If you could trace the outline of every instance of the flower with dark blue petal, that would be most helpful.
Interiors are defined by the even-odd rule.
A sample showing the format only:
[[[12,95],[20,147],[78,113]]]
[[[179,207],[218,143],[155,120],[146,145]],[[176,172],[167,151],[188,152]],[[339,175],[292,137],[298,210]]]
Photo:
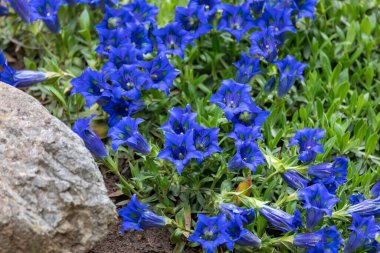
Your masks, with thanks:
[[[196,8],[192,7],[187,8],[181,7],[176,7],[176,12],[175,21],[179,24],[181,25],[182,29],[183,29],[190,33],[193,37],[193,39],[197,39],[211,30],[212,30],[212,26],[208,22],[208,18],[203,10],[201,9]]]
[[[221,8],[223,11],[222,16],[220,20],[218,25],[217,30],[222,30],[231,33],[235,38],[239,42],[244,35],[251,29],[254,27],[252,16],[250,14],[249,9],[247,9],[245,5],[240,5],[236,6],[229,4],[221,4]]]
[[[263,140],[263,138],[260,132],[260,127],[258,126],[245,126],[241,124],[236,124],[234,127],[233,131],[229,134],[227,136],[234,139],[238,145],[239,144],[245,142],[247,142],[259,140]]]
[[[259,56],[264,58],[265,60],[269,62],[273,62],[275,58],[276,58],[278,53],[277,50],[277,46],[279,42],[275,38],[275,36],[272,28],[268,28],[268,29],[253,32],[251,36],[250,37],[251,44],[250,53],[251,56]]]
[[[71,80],[71,84],[73,85],[73,90],[72,88],[71,94],[81,94],[85,98],[87,106],[89,107],[97,102],[102,105],[108,101],[109,97],[108,91],[111,90],[111,86],[107,82],[107,77],[105,73],[86,68],[80,76]]]
[[[64,2],[60,0],[30,0],[29,4],[30,10],[30,21],[33,22],[38,20],[42,20],[52,33],[59,33],[60,31],[60,25],[58,17],[58,11],[60,7],[60,6],[64,4]]]
[[[286,94],[294,84],[297,79],[304,80],[303,74],[304,68],[308,66],[307,64],[303,64],[300,62],[296,61],[294,57],[290,55],[288,55],[282,60],[278,60],[273,62],[277,67],[280,73],[280,76],[278,88],[278,95],[281,97],[285,96]]]
[[[119,215],[122,219],[122,223],[121,230],[122,233],[128,230],[141,230],[154,227],[162,227],[166,225],[166,221],[164,217],[157,215],[151,211],[147,209],[149,205],[142,204],[137,200],[136,195],[133,195],[128,205],[119,210]]]
[[[253,209],[245,209],[229,203],[220,203],[219,205],[219,209],[226,215],[228,219],[233,219],[237,217],[242,221],[243,225],[248,225],[252,223],[254,221],[255,217],[255,210]]]
[[[30,9],[28,0],[5,0],[5,2],[8,2],[14,10],[21,18],[24,22],[29,23],[30,21]]]
[[[377,197],[379,197],[380,195],[380,178],[375,185],[374,184],[370,191],[372,196]]]
[[[130,34],[126,29],[126,28],[119,27],[119,28],[113,30],[101,28],[97,28],[97,31],[99,35],[99,46],[94,50],[99,54],[104,56],[108,56],[111,47],[117,48],[126,47],[131,45],[131,40],[126,35]]]
[[[204,11],[204,12],[208,18],[208,21],[211,22],[215,17],[215,15],[220,5],[220,0],[190,0],[188,4],[189,9],[190,8],[194,8],[199,10]]]
[[[121,99],[120,98],[132,100],[136,100],[140,99],[141,95],[140,89],[144,86],[146,81],[146,77],[143,72],[140,71],[136,66],[132,65],[124,65],[116,71],[110,75],[110,79],[113,85],[113,92],[117,98]]]
[[[131,45],[127,46],[124,46],[120,48],[115,48],[111,46],[109,51],[108,58],[108,62],[103,66],[102,70],[109,73],[113,72],[120,68],[124,65],[134,65],[138,63],[137,58],[139,54],[138,50],[134,47]]]
[[[268,29],[273,29],[274,35],[279,36],[284,33],[289,31],[290,32],[295,33],[296,31],[295,27],[293,25],[291,17],[292,9],[288,8],[282,9],[278,9],[268,6],[266,6],[264,12],[262,16],[257,22],[258,26],[263,30]]]
[[[283,232],[287,233],[291,231],[296,231],[298,227],[302,227],[302,219],[301,214],[297,209],[294,211],[294,215],[292,215],[279,209],[276,209],[266,205],[263,205],[259,210],[260,214],[273,226]]]
[[[158,89],[164,91],[168,94],[170,93],[170,89],[173,84],[174,80],[179,74],[180,72],[173,67],[170,63],[166,56],[161,54],[157,56],[151,61],[144,61],[140,62],[140,67],[144,69],[144,70],[147,75],[147,86],[143,89]]]
[[[241,245],[253,247],[260,247],[261,245],[261,240],[256,236],[248,230],[243,227],[243,223],[239,217],[235,217],[231,219],[227,222],[226,229],[226,233],[228,236],[228,240],[226,243],[227,248],[232,252],[234,247],[234,243]]]
[[[125,5],[121,6],[121,9],[129,11],[133,16],[135,20],[136,23],[148,24],[157,22],[156,21],[156,15],[157,15],[159,11],[157,7],[153,5],[147,3],[146,0],[135,0]]]
[[[100,23],[95,26],[95,27],[98,31],[98,29],[103,30],[101,29],[112,30],[117,29],[123,26],[127,23],[134,22],[134,18],[132,14],[128,11],[124,9],[115,9],[108,6],[106,6],[106,8],[103,19]]]
[[[310,182],[310,180],[306,178],[302,175],[296,171],[291,170],[287,170],[285,173],[281,173],[281,176],[288,185],[292,188],[296,190],[302,189],[308,186]]]
[[[253,13],[253,16],[260,17],[263,13],[264,6],[265,2],[265,0],[247,0],[246,3],[248,6],[251,12],[252,15]]]
[[[235,127],[238,123],[239,124],[246,126],[254,127],[256,126],[261,127],[264,123],[267,117],[269,116],[270,112],[268,111],[263,110],[260,108],[256,106],[252,99],[248,105],[248,109],[245,110],[236,114],[231,118],[226,118],[232,121]]]
[[[123,117],[117,124],[110,128],[108,135],[112,140],[112,147],[115,152],[119,147],[124,144],[140,153],[146,155],[150,153],[151,148],[149,144],[141,134],[138,130],[138,125],[144,121],[139,118]]]
[[[186,108],[172,108],[169,112],[170,116],[168,121],[161,126],[161,129],[165,132],[178,134],[178,135],[187,133],[190,129],[191,130],[198,126],[197,125],[196,118],[197,114],[191,112],[191,106],[187,104]]]
[[[84,142],[87,149],[95,156],[101,159],[102,159],[108,156],[108,154],[106,150],[104,145],[99,137],[91,130],[90,126],[90,122],[91,120],[95,115],[89,118],[78,119],[74,124],[72,128],[73,131],[81,137]]]
[[[212,217],[208,217],[202,214],[197,214],[198,220],[194,233],[187,239],[190,241],[199,243],[206,251],[206,253],[213,253],[216,248],[221,245],[228,241],[228,236],[226,233],[226,226],[227,222],[226,217],[224,214]]]
[[[266,83],[264,87],[264,91],[268,93],[272,92],[274,90],[276,83],[276,77],[273,77],[269,79]]]
[[[245,111],[249,110],[249,105],[251,102],[250,92],[251,88],[250,86],[243,84],[237,83],[231,80],[224,80],[221,87],[215,94],[210,97],[210,102],[217,104],[220,108],[224,110],[227,118],[230,119],[236,114]]]
[[[350,206],[347,211],[350,214],[354,214],[354,213],[362,216],[366,216],[379,215],[380,213],[380,196],[374,199],[367,199],[361,202]]]
[[[249,168],[252,172],[253,173],[255,173],[256,169],[257,166],[265,163],[265,160],[256,142],[245,142],[237,145],[237,150],[236,154],[232,157],[228,164],[228,167],[232,170],[237,170],[245,168]]]
[[[349,200],[350,205],[354,205],[364,201],[365,200],[367,199],[364,196],[364,195],[357,193],[358,194],[354,194],[350,195]]]
[[[338,231],[335,226],[331,226],[328,228],[325,227],[315,232],[295,235],[293,243],[295,246],[308,249],[306,252],[309,253],[324,253],[322,252],[338,253],[340,248],[343,243],[343,238],[342,240],[341,235]]]
[[[338,186],[343,184],[347,181],[346,176],[347,178],[347,172],[348,160],[344,157],[338,158],[340,157],[334,157],[334,163],[324,163],[316,165],[311,165],[308,169],[308,173],[309,175],[321,180],[324,184],[329,184],[333,182],[337,182]]]
[[[156,37],[157,43],[158,52],[164,54],[172,54],[177,55],[182,58],[184,58],[184,51],[189,44],[194,45],[192,35],[188,32],[182,28],[181,24],[177,22],[172,22],[164,27],[153,32]]]
[[[118,4],[118,0],[69,0],[68,3],[71,4],[73,4],[70,2],[74,1],[79,4],[79,3],[88,4],[92,8],[101,7],[99,8],[103,11],[101,12],[105,12],[107,6],[114,6]]]
[[[330,216],[332,215],[332,209],[335,205],[335,204],[341,200],[334,195],[330,194],[326,188],[323,184],[314,184],[314,185],[301,189],[298,193],[298,198],[304,202],[303,208],[307,210],[306,219],[306,225],[307,229],[313,229],[319,222],[323,217],[326,214]]]
[[[135,47],[138,51],[139,53],[139,57],[141,57],[145,54],[150,53],[153,51],[154,46],[148,35],[148,30],[143,24],[127,23],[126,29],[127,33],[127,36],[130,40],[131,45]]]
[[[202,154],[195,149],[193,135],[193,130],[189,130],[184,134],[179,135],[166,132],[164,135],[165,137],[165,147],[157,156],[157,158],[164,159],[169,161],[173,163],[176,167],[179,174],[181,174],[184,167],[189,163],[191,159],[195,158],[196,159],[202,159]]]
[[[315,129],[305,128],[297,131],[294,137],[290,139],[290,143],[289,146],[299,145],[299,154],[298,158],[304,163],[311,162],[315,160],[317,154],[322,154],[324,151],[322,146],[319,141],[321,139],[325,137],[325,131],[322,129]]]
[[[0,16],[5,16],[9,14],[9,9],[7,7],[0,5]]]
[[[202,158],[197,160],[200,164],[204,159],[217,152],[222,152],[222,150],[218,145],[218,138],[219,128],[205,128],[200,126],[196,126],[194,129],[194,143],[196,150],[200,152],[202,154]]]
[[[365,217],[361,217],[361,216],[356,214],[352,214],[352,224],[348,229],[352,230],[352,231],[347,241],[343,253],[349,253],[354,252],[365,244],[373,242],[376,236],[378,229],[377,229],[374,216]]]
[[[239,62],[234,63],[234,65],[237,69],[238,70],[235,76],[235,78],[236,82],[241,83],[247,83],[256,75],[263,72],[260,68],[260,60],[257,58],[253,58],[249,57],[246,53],[243,52],[241,58]]]
[[[298,13],[298,18],[306,17],[314,20],[314,17],[315,7],[317,3],[317,0],[292,0],[292,8],[296,10]]]

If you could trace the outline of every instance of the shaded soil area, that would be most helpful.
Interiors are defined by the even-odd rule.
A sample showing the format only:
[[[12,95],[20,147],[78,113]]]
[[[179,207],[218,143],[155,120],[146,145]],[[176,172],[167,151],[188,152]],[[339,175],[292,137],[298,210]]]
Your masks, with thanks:
[[[121,235],[120,232],[121,221],[120,220],[111,227],[108,235],[105,240],[98,244],[90,253],[166,253],[173,252],[175,246],[170,243],[170,233],[165,229],[155,228],[142,231],[128,231]],[[115,203],[119,201],[121,196],[117,195],[118,189],[117,185],[118,180],[116,176],[109,174],[103,174],[104,176],[105,183],[111,198]],[[189,253],[193,253],[202,252],[197,249],[185,248],[184,252]]]

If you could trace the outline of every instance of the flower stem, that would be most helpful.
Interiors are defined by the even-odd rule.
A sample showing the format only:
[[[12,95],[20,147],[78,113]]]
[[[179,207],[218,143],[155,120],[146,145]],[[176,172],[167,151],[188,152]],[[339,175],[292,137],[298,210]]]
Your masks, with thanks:
[[[261,193],[265,184],[271,179],[278,174],[279,174],[279,171],[276,171],[274,172],[267,177],[262,183],[259,189],[260,194]]]

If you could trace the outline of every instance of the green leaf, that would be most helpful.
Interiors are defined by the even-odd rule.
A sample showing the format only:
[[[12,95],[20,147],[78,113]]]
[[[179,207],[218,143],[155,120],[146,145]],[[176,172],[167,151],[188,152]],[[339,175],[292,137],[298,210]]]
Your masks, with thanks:
[[[375,133],[373,134],[368,138],[366,142],[365,151],[367,155],[372,154],[375,150],[379,140],[379,135]]]

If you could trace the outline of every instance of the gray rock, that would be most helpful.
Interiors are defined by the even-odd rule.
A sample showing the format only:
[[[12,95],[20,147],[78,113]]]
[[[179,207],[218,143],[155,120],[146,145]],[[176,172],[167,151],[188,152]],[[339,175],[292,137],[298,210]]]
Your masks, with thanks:
[[[88,251],[107,235],[109,225],[116,219],[116,208],[108,197],[102,176],[93,158],[82,141],[71,129],[54,117],[36,100],[27,94],[4,83],[0,83],[0,253],[27,253],[31,252],[42,253],[48,252],[77,253]]]

